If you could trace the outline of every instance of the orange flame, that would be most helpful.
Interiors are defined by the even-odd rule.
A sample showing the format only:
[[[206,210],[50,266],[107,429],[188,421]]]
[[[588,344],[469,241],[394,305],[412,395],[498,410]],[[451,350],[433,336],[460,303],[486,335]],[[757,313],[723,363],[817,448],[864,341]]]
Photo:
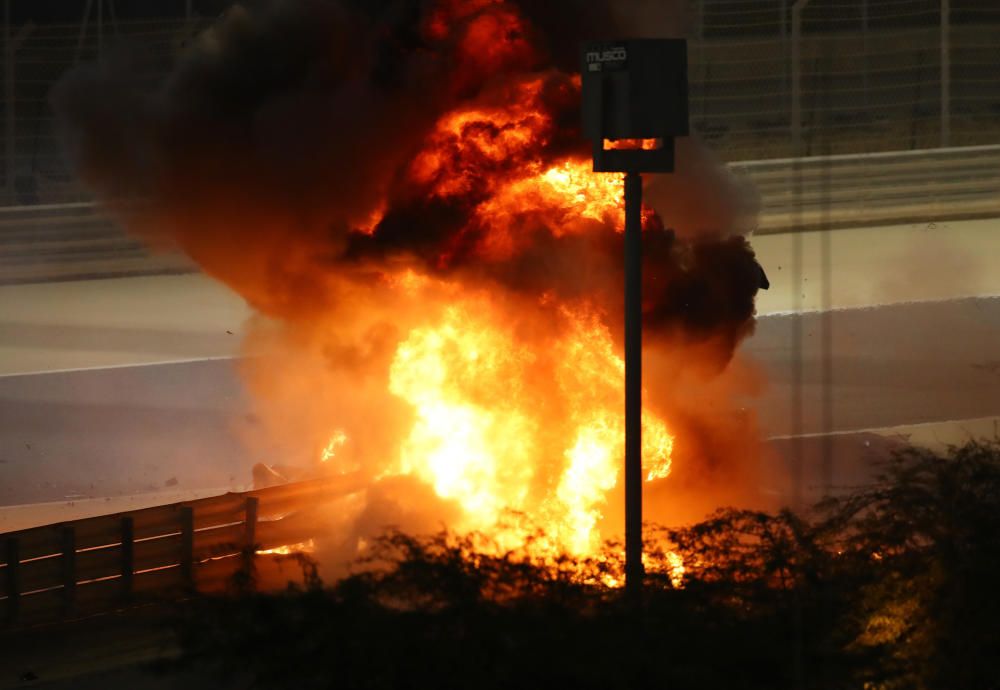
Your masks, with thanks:
[[[660,149],[663,145],[663,140],[659,138],[652,138],[650,139],[604,139],[603,146],[604,150],[655,150]]]
[[[302,553],[303,554],[311,553],[315,551],[315,543],[313,539],[305,540],[307,541],[266,549],[259,549],[254,552],[258,555],[289,555]]]
[[[559,308],[563,331],[544,354],[505,327],[503,317],[486,296],[465,295],[445,309],[439,322],[412,329],[397,347],[389,371],[389,391],[413,408],[413,423],[402,442],[397,460],[381,476],[414,475],[431,486],[438,496],[459,505],[463,519],[454,529],[489,531],[504,548],[521,548],[527,543],[531,528],[519,523],[498,528],[509,511],[525,513],[546,531],[547,543],[536,547],[553,553],[563,551],[579,555],[595,554],[601,543],[600,525],[608,493],[618,485],[624,441],[624,424],[621,395],[624,367],[607,328],[586,306]],[[664,421],[648,412],[643,415],[644,474],[649,481],[669,476],[673,439]],[[541,388],[531,375],[534,369],[550,371],[554,378]],[[557,420],[545,411],[546,403],[564,408]],[[327,448],[343,443],[347,437],[338,432]],[[400,283],[402,289],[415,289],[411,280]]]
[[[401,338],[388,369],[388,391],[410,407],[414,420],[400,442],[398,457],[379,476],[414,476],[429,485],[438,496],[459,506],[462,519],[455,529],[487,532],[503,548],[522,548],[530,541],[536,552],[596,555],[604,537],[601,530],[610,493],[619,485],[624,445],[623,382],[625,368],[603,319],[588,303],[550,305],[550,313],[561,326],[546,340],[519,336],[509,323],[511,315],[486,295],[475,294],[456,283],[445,308],[429,314]],[[623,191],[621,175],[593,173],[590,160],[572,155],[546,159],[539,152],[553,140],[555,125],[541,101],[552,85],[534,77],[507,87],[504,95],[442,115],[408,169],[409,178],[431,197],[473,199],[476,204],[467,221],[475,225],[476,251],[487,257],[508,257],[540,230],[557,237],[600,226],[622,229]],[[644,474],[648,482],[664,478],[670,474],[673,439],[666,422],[647,410],[642,418]],[[388,276],[386,282],[401,293],[429,304],[430,286],[439,282],[410,267]],[[542,545],[522,523],[503,519],[512,512],[525,514],[547,535]],[[347,436],[334,434],[322,455],[328,461]],[[579,88],[572,80],[560,88]]]

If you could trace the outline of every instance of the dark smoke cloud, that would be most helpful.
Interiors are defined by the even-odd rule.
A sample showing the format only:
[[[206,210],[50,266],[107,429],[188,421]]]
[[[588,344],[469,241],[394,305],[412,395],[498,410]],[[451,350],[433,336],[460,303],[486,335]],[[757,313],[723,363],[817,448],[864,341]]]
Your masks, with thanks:
[[[405,171],[441,115],[462,104],[500,102],[510,85],[536,76],[546,80],[541,101],[555,124],[553,136],[535,155],[546,161],[589,150],[578,128],[578,93],[571,79],[580,39],[625,33],[629,22],[652,13],[651,4],[564,0],[495,2],[488,0],[278,0],[234,8],[184,52],[167,78],[151,85],[132,57],[86,66],[68,75],[51,93],[81,175],[107,204],[119,210],[128,228],[154,241],[173,243],[267,314],[291,320],[340,307],[340,281],[365,281],[382,266],[412,263],[431,273],[499,285],[525,295],[591,296],[614,321],[620,318],[621,234],[602,225],[585,234],[553,235],[543,219],[524,218],[518,250],[500,259],[485,257],[476,249],[486,230],[469,219],[488,191],[478,182],[466,194],[439,199],[407,178]],[[703,207],[690,208],[681,182],[677,208],[709,229],[704,233],[670,232],[655,218],[645,234],[645,317],[652,337],[713,344],[713,356],[725,363],[739,340],[752,330],[755,296],[762,276],[747,242],[733,233],[731,216],[715,216],[710,191]],[[372,234],[357,230],[385,199],[389,208]],[[524,163],[512,158],[482,174],[504,174]],[[493,39],[483,44],[472,40],[485,31]],[[675,12],[662,23],[680,22]]]

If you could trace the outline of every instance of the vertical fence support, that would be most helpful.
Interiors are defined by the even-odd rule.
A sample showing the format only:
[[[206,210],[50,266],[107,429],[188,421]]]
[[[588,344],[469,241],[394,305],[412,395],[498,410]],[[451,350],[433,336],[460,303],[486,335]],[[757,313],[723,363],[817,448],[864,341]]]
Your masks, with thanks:
[[[76,542],[75,527],[71,525],[64,525],[60,531],[62,552],[61,561],[62,559],[63,610],[64,616],[70,615],[74,612],[76,593],[77,574],[76,563]]]
[[[940,143],[941,147],[949,147],[951,142],[950,101],[951,69],[950,60],[950,0],[941,0],[941,12],[940,23],[941,38],[940,42],[941,84],[941,112],[940,116],[941,122]]]
[[[21,592],[19,572],[20,555],[19,542],[18,538],[7,538],[5,544],[6,578],[6,588],[7,604],[6,617],[9,624],[15,623],[18,617],[20,592]]]
[[[30,22],[21,27],[16,35],[12,35],[10,12],[12,0],[3,0],[3,39],[4,85],[4,195],[3,202],[14,206],[17,200],[15,181],[17,176],[16,161],[16,79],[15,60],[16,52],[33,28]]]
[[[861,21],[863,62],[862,83],[866,122],[871,122],[870,84],[869,67],[869,0],[862,0],[861,15]]]
[[[182,506],[180,510],[181,522],[181,550],[180,561],[183,586],[193,592],[196,588],[194,572],[194,509],[190,506]]]
[[[250,496],[246,498],[245,511],[244,560],[243,566],[246,577],[251,589],[255,587],[254,560],[255,556],[256,534],[256,528],[258,516],[259,497]]]
[[[246,498],[245,511],[245,545],[252,548],[256,542],[256,526],[258,517],[259,499],[258,497],[251,496]]]
[[[3,34],[4,52],[4,157],[4,170],[5,202],[13,206],[15,198],[14,178],[16,173],[14,152],[16,135],[15,126],[14,59],[14,49],[11,28],[10,7],[12,0],[4,0]]]
[[[781,0],[778,8],[779,14],[779,31],[782,65],[782,72],[781,76],[783,103],[788,107],[790,113],[791,103],[791,86],[790,63],[790,55],[788,33],[788,9],[787,0]]]
[[[803,426],[802,398],[804,381],[802,304],[803,264],[803,244],[802,233],[795,231],[792,235],[792,280],[794,317],[792,335],[792,385],[791,406],[793,442],[792,472],[794,484],[794,505],[801,509],[803,498],[802,490],[803,478],[801,434]],[[791,54],[792,80],[792,125],[794,178],[793,191],[795,201],[794,210],[798,220],[802,207],[803,182],[802,177],[802,160],[805,155],[804,139],[802,129],[802,88],[801,53],[802,12],[811,0],[795,0],[792,10],[792,49]],[[793,639],[792,658],[793,686],[800,689],[805,688],[805,673],[802,613],[800,604],[796,602],[792,617]]]
[[[97,20],[98,54],[99,58],[103,56],[104,39],[103,22],[103,17],[104,11],[103,4],[103,0],[97,0]]]
[[[128,516],[121,519],[121,546],[122,550],[121,569],[121,593],[123,598],[127,600],[132,597],[134,588],[134,519]]]
[[[801,37],[802,12],[811,0],[796,0],[791,11],[791,44],[791,90],[792,94],[791,113],[791,125],[793,145],[793,157],[799,157],[803,156],[802,111]]]
[[[83,10],[77,44],[73,64],[78,64],[81,60],[88,27],[89,19],[92,9],[93,0],[87,0]]]

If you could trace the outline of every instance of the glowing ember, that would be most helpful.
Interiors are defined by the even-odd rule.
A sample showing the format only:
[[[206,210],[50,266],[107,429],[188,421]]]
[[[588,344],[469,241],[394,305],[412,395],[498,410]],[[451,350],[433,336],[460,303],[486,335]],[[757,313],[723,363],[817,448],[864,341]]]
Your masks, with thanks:
[[[315,551],[315,543],[313,539],[309,539],[303,542],[276,547],[268,549],[258,549],[255,553],[259,555],[290,555],[300,553],[311,553]]]

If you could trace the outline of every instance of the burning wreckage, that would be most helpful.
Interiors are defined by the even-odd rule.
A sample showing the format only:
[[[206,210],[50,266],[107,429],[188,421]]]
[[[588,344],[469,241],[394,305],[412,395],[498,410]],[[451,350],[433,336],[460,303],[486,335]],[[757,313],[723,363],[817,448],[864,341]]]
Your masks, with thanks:
[[[416,531],[440,526],[489,532],[507,549],[524,545],[537,526],[546,536],[541,548],[585,556],[621,530],[621,461],[624,444],[622,309],[623,198],[621,174],[595,172],[580,124],[581,90],[578,45],[585,38],[634,33],[634,17],[623,17],[613,3],[509,0],[393,0],[378,3],[312,0],[236,6],[186,48],[167,79],[149,89],[131,60],[84,67],[66,77],[52,95],[82,175],[131,231],[155,244],[177,247],[256,308],[240,366],[260,422],[246,433],[255,452],[322,473],[362,473],[368,488],[338,510],[338,548],[356,552],[368,534],[389,524]],[[693,139],[679,139],[675,175],[650,181],[641,211],[642,317],[646,374],[642,418],[642,469],[651,520],[697,496],[742,490],[758,449],[754,420],[739,412],[748,377],[732,362],[737,345],[754,329],[754,297],[768,282],[746,239],[753,211],[740,185]],[[262,485],[291,479],[297,471],[255,466],[254,481]],[[503,519],[510,514],[527,516],[532,526]]]

